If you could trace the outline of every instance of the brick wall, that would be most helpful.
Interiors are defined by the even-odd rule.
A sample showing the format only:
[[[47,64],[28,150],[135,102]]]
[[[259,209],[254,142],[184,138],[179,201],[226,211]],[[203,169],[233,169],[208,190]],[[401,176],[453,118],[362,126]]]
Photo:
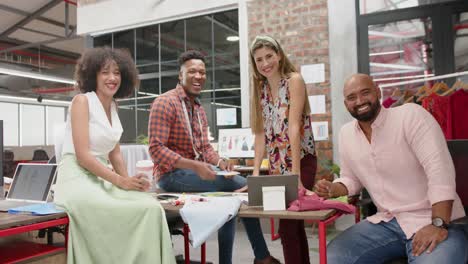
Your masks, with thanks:
[[[248,14],[249,38],[249,45],[256,35],[263,34],[267,34],[272,36],[277,39],[292,62],[299,70],[302,65],[321,63],[325,63],[325,82],[317,84],[307,84],[307,90],[309,95],[325,95],[326,99],[326,114],[315,115],[311,116],[313,121],[329,121],[329,141],[323,141],[317,142],[318,158],[320,160],[325,158],[331,160],[333,156],[332,149],[331,122],[329,56],[328,29],[328,13],[326,0],[250,0],[247,5]],[[318,178],[329,174],[319,166],[317,173]]]

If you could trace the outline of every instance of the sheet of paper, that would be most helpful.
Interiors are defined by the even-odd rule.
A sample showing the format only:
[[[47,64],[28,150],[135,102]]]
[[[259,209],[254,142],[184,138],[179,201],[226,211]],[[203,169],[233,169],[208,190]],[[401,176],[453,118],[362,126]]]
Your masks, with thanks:
[[[311,114],[325,114],[326,112],[326,108],[325,95],[311,95],[313,96],[308,96],[308,98],[311,110]]]
[[[324,141],[328,140],[329,135],[328,130],[328,122],[312,122],[312,128],[315,141]]]
[[[301,66],[301,75],[303,76],[305,83],[321,83],[325,81],[325,65],[322,63],[318,64],[313,64],[305,65]]]
[[[217,126],[237,125],[237,117],[236,108],[218,108],[216,113],[217,115]]]

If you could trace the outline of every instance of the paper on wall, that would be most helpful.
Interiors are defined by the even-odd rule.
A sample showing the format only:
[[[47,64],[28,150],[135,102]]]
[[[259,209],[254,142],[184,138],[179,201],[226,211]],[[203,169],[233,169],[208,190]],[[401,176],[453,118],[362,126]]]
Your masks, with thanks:
[[[325,95],[311,95],[313,96],[308,96],[308,98],[311,110],[311,114],[322,114],[326,113],[326,106],[325,99]]]
[[[237,115],[236,108],[218,108],[216,112],[217,118],[217,126],[236,125],[237,125]]]
[[[304,79],[305,83],[321,83],[325,81],[325,65],[322,63],[318,64],[301,65],[301,74]]]
[[[328,122],[312,122],[312,126],[313,134],[315,141],[324,141],[328,140]]]

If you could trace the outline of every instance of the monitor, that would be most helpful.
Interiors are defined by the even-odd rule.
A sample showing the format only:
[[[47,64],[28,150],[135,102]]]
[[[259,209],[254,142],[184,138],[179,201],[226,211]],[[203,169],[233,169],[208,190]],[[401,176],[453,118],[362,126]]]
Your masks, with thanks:
[[[220,129],[218,135],[218,152],[220,156],[228,158],[254,158],[254,136],[252,133],[251,128],[238,128],[234,129]]]

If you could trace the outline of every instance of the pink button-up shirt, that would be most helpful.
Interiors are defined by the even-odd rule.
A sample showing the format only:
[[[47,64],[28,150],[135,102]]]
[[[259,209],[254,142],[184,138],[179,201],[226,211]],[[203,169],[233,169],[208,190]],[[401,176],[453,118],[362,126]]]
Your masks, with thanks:
[[[454,200],[451,219],[456,219],[464,216],[464,210],[455,189],[455,172],[452,160],[443,134],[437,122],[428,112],[418,105],[409,103],[399,107],[387,109],[382,107],[378,116],[372,125],[372,132],[371,143],[369,143],[356,120],[348,123],[342,127],[339,140],[341,171],[341,177],[334,181],[344,184],[348,190],[348,195],[357,195],[363,186],[367,189],[378,210],[377,214],[366,218],[371,223],[387,222],[395,217],[408,239],[421,228],[431,223],[432,215],[432,205],[438,202],[448,200]]]

